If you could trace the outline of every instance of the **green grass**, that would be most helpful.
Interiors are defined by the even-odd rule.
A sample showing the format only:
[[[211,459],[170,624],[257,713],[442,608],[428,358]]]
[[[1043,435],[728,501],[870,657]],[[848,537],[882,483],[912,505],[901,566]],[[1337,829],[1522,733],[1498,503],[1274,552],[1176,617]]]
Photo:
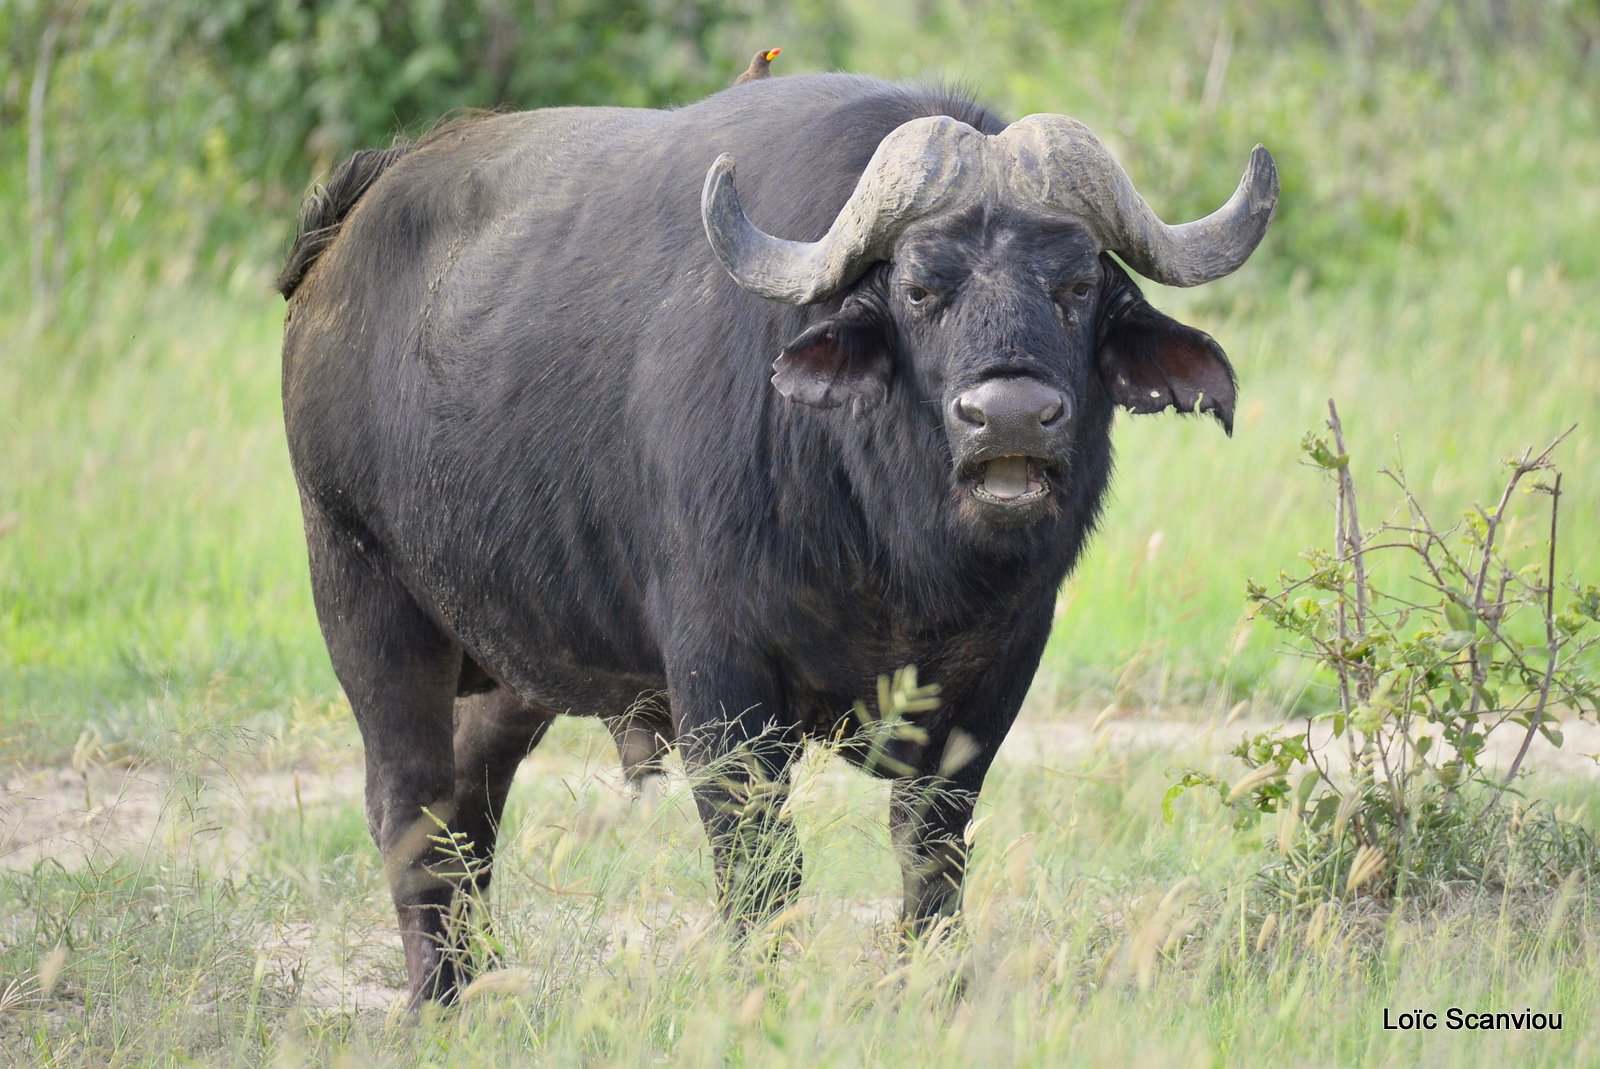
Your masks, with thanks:
[[[19,360],[0,370],[5,392],[28,400],[13,417],[0,467],[9,532],[0,542],[0,723],[40,756],[60,754],[91,728],[108,741],[150,743],[171,728],[223,726],[262,710],[285,709],[293,698],[330,694],[331,685],[310,605],[297,508],[281,429],[274,363],[279,312],[260,295],[226,297],[191,291],[147,293],[132,284],[118,291],[94,322],[14,337]]]
[[[1149,1065],[1597,1064],[1594,890],[1462,899],[1430,915],[1349,913],[1264,940],[1247,894],[1258,843],[1185,801],[1173,826],[1160,822],[1160,795],[1187,758],[1051,755],[993,776],[971,890],[972,948],[898,962],[887,926],[898,884],[883,825],[884,788],[853,775],[810,775],[797,808],[809,859],[804,911],[775,965],[740,958],[707,925],[710,879],[704,838],[682,796],[652,815],[622,812],[583,773],[613,760],[596,724],[561,723],[514,793],[495,905],[512,973],[461,1011],[408,1026],[350,1008],[403,980],[380,870],[350,778],[358,746],[315,627],[277,397],[281,304],[267,289],[293,196],[244,183],[204,124],[203,71],[185,70],[169,122],[179,147],[146,177],[107,165],[69,206],[70,269],[54,306],[0,302],[0,751],[8,768],[65,762],[89,771],[133,759],[162,772],[164,824],[133,844],[112,839],[91,866],[63,856],[0,877],[0,1064],[968,1064]],[[1298,463],[1298,443],[1337,398],[1362,484],[1399,456],[1438,520],[1495,490],[1499,458],[1580,424],[1564,447],[1563,570],[1593,579],[1600,566],[1600,301],[1598,106],[1575,61],[1557,48],[1336,53],[1312,38],[1239,21],[1228,65],[1218,66],[1221,6],[1147,6],[1144,17],[1006,14],[965,16],[936,4],[885,0],[851,29],[854,68],[894,77],[955,76],[1011,114],[1065,110],[1106,137],[1158,211],[1189,219],[1225,199],[1256,140],[1274,150],[1285,184],[1279,217],[1261,250],[1237,275],[1193,292],[1147,288],[1157,305],[1217,336],[1243,385],[1235,435],[1169,416],[1119,422],[1119,471],[1101,531],[1061,598],[1056,629],[1026,714],[1036,722],[1066,707],[1183,707],[1197,722],[1247,697],[1263,719],[1304,697],[1304,670],[1245,616],[1245,579],[1269,579],[1332,527],[1323,483]],[[1385,1033],[1383,1008],[1560,1009],[1563,1033]],[[0,291],[28,293],[22,143],[15,125],[1,129]],[[112,127],[63,133],[64,159],[77,166],[125,143]],[[1597,826],[1592,783],[1536,783],[1588,826]],[[96,82],[74,75],[64,99],[92,112]],[[207,211],[228,216],[221,248],[200,241]],[[804,40],[783,40],[785,74],[807,69]],[[964,1004],[945,997],[959,966],[973,978]],[[227,186],[187,221],[176,206]]]
[[[1254,140],[1274,148],[1285,182],[1280,216],[1262,249],[1237,275],[1193,292],[1149,287],[1155,303],[1214,334],[1230,352],[1243,384],[1234,439],[1207,422],[1166,417],[1123,419],[1115,434],[1120,464],[1102,530],[1064,594],[1038,691],[1043,704],[1182,703],[1293,695],[1303,677],[1244,613],[1244,580],[1273,575],[1307,545],[1328,540],[1324,486],[1296,464],[1299,437],[1322,422],[1328,397],[1339,399],[1359,477],[1400,457],[1436,511],[1450,515],[1492,492],[1499,458],[1580,424],[1559,455],[1568,473],[1564,570],[1595,574],[1600,431],[1586,422],[1600,402],[1600,306],[1588,298],[1600,273],[1600,194],[1586,177],[1600,171],[1593,99],[1573,92],[1561,64],[1520,53],[1421,67],[1392,56],[1357,65],[1303,40],[1276,52],[1240,44],[1212,104],[1203,93],[1212,37],[1157,38],[1148,50],[1168,78],[1149,80],[1145,65],[1110,61],[1090,43],[1043,36],[1023,70],[999,62],[1027,29],[989,21],[950,27],[974,44],[954,69],[937,39],[901,40],[863,26],[856,65],[892,76],[958,75],[1013,114],[1048,108],[1072,111],[1107,135],[1156,206],[1176,218],[1208,210],[1227,195]],[[5,421],[0,471],[0,734],[33,758],[59,757],[83,736],[140,749],[226,724],[278,728],[295,698],[323,702],[335,693],[308,603],[296,507],[281,438],[276,366],[281,304],[266,292],[267,257],[215,268],[190,248],[169,278],[132,253],[125,276],[106,268],[73,279],[55,315],[41,322],[20,307],[0,314],[0,394],[22,399]],[[26,263],[13,253],[2,276],[21,291]]]
[[[167,825],[196,835],[155,831],[119,859],[0,873],[0,894],[15,905],[0,922],[0,975],[17,981],[0,1022],[0,1061],[51,1066],[149,1064],[507,1064],[684,1065],[1119,1064],[1136,1048],[1141,1065],[1414,1064],[1567,1066],[1595,1060],[1597,903],[1586,889],[1550,896],[1464,897],[1428,916],[1351,912],[1283,925],[1265,939],[1247,893],[1255,859],[1200,807],[1184,805],[1170,827],[1155,817],[1169,768],[1184,753],[1106,750],[1086,756],[999,766],[989,790],[969,892],[969,941],[897,959],[891,926],[897,882],[882,821],[886,791],[831,760],[807,763],[796,808],[809,868],[800,906],[774,963],[733,950],[709,921],[710,865],[681,779],[654,813],[630,809],[590,772],[609,765],[609,743],[596,724],[564,722],[524,772],[507,819],[493,905],[508,964],[456,1011],[409,1024],[388,1011],[404,975],[377,863],[365,841],[355,783],[309,807],[231,786],[213,767],[189,767],[167,795]],[[1565,1015],[1562,1033],[1396,1033],[1382,1030],[1383,1009],[1551,1009]],[[45,995],[37,973],[59,946],[65,949]],[[964,1002],[948,996],[960,974],[969,980]],[[223,827],[241,835],[242,849],[227,849]],[[249,765],[249,752],[231,752],[229,766]]]

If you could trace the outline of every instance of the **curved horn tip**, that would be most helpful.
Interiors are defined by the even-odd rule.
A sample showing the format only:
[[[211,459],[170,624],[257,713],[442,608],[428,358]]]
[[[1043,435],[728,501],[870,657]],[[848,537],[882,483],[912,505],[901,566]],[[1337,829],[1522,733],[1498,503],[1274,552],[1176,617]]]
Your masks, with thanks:
[[[707,177],[708,186],[713,179],[731,176],[736,168],[736,158],[733,154],[724,152],[718,155],[708,170]]]
[[[736,159],[731,153],[722,153],[717,157],[708,170],[702,189],[701,205],[703,214],[711,210],[713,204],[724,196],[723,190],[727,190],[737,204],[737,194],[732,190]]]
[[[1269,177],[1275,181],[1277,174],[1274,158],[1268,149],[1262,144],[1257,144],[1252,150],[1249,167],[1252,173]]]
[[[1264,145],[1258,143],[1252,151],[1246,174],[1246,183],[1255,196],[1275,205],[1279,192],[1279,179],[1274,158]]]

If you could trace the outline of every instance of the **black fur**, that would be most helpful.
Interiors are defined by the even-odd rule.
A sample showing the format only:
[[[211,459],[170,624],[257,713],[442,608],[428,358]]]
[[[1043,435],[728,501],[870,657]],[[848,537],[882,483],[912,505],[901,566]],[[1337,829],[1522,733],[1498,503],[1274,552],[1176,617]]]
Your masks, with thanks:
[[[275,287],[286,299],[292,297],[307,272],[337,236],[340,225],[375,180],[395,162],[415,146],[411,141],[404,141],[384,150],[364,150],[356,153],[337,167],[325,186],[316,187],[303,203],[295,238],[282,271],[275,282]]]
[[[676,734],[696,774],[740,749],[741,776],[696,787],[730,916],[758,916],[780,904],[799,879],[792,829],[751,780],[780,784],[800,738],[838,736],[879,675],[909,664],[943,688],[940,708],[920,722],[925,736],[847,752],[898,777],[891,817],[905,872],[906,923],[915,929],[956,906],[965,855],[962,832],[987,769],[1016,714],[1046,643],[1056,592],[1095,525],[1110,470],[1117,353],[1165,372],[1180,366],[1161,355],[1168,331],[1078,224],[1030,217],[998,203],[910,228],[888,261],[825,303],[795,309],[743,292],[713,258],[698,215],[701,182],[719,152],[735,152],[743,206],[770,233],[810,241],[826,231],[881,138],[911,118],[946,113],[992,134],[1005,124],[976,103],[946,94],[837,75],[753,82],[675,112],[572,109],[493,117],[345,165],[306,216],[281,286],[293,299],[284,350],[285,412],[324,635],[367,742],[369,819],[393,876],[415,999],[451,996],[459,979],[444,924],[452,883],[428,867],[418,813],[450,814],[488,864],[503,794],[517,761],[556,713],[612,716],[630,708],[658,741]],[[960,399],[995,381],[1058,391],[1063,409],[1019,437],[963,415]],[[978,493],[989,460],[1027,454],[1051,491],[1032,505],[1003,507]],[[748,872],[773,857],[786,859],[758,880]]]

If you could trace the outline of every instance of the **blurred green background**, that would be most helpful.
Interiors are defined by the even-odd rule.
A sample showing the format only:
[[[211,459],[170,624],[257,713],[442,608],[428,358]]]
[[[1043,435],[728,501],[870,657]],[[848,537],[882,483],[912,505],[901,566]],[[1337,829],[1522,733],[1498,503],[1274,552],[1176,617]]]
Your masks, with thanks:
[[[1393,509],[1374,473],[1400,458],[1438,519],[1491,495],[1503,456],[1580,424],[1559,455],[1567,472],[1562,570],[1595,571],[1600,514],[1596,413],[1600,381],[1600,0],[1246,0],[1240,4],[1021,0],[973,7],[944,0],[714,0],[676,5],[647,0],[393,0],[4,0],[0,15],[0,749],[24,760],[54,760],[77,748],[155,755],[227,732],[292,737],[339,701],[311,610],[298,513],[279,420],[277,352],[283,306],[271,289],[305,186],[349,151],[420,130],[454,108],[602,103],[670,107],[726,85],[758,47],[783,46],[777,76],[839,67],[892,78],[952,80],[1006,113],[1072,113],[1100,133],[1167,219],[1193,218],[1223,202],[1258,140],[1274,151],[1284,183],[1278,219],[1261,249],[1237,275],[1193,292],[1147,287],[1154,303],[1217,336],[1241,373],[1241,405],[1234,439],[1195,419],[1124,419],[1116,432],[1120,467],[1106,522],[1081,570],[1062,592],[1057,630],[1034,692],[1035,708],[1293,701],[1303,673],[1245,613],[1245,579],[1269,579],[1332,528],[1325,486],[1298,462],[1298,442],[1338,398],[1372,523]]]

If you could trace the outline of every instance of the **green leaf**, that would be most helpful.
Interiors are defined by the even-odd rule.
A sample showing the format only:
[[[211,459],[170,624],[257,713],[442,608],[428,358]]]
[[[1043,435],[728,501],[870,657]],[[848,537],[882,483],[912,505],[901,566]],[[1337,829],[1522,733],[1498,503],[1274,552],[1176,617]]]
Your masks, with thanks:
[[[1353,724],[1356,729],[1367,735],[1372,735],[1382,726],[1386,718],[1384,710],[1370,705],[1362,705],[1355,710],[1353,716]]]
[[[1161,805],[1161,809],[1164,821],[1169,824],[1175,819],[1174,804],[1177,798],[1189,788],[1204,786],[1212,787],[1222,791],[1224,785],[1214,776],[1190,768],[1165,792]]]
[[[1302,449],[1314,465],[1325,470],[1339,470],[1347,467],[1349,462],[1348,454],[1336,454],[1329,445],[1326,440],[1313,434],[1307,434],[1302,442]]]
[[[1303,775],[1296,789],[1295,795],[1298,808],[1303,811],[1319,779],[1318,773],[1314,770],[1310,770]]]
[[[1477,626],[1477,618],[1472,614],[1452,596],[1443,602],[1443,610],[1446,620],[1452,631],[1475,634]]]
[[[1187,787],[1182,781],[1169,787],[1163,796],[1161,803],[1161,814],[1165,823],[1171,825],[1175,819],[1175,802],[1185,791]]]
[[[1306,818],[1308,825],[1318,830],[1328,827],[1336,817],[1341,800],[1338,794],[1330,793],[1321,796]]]

